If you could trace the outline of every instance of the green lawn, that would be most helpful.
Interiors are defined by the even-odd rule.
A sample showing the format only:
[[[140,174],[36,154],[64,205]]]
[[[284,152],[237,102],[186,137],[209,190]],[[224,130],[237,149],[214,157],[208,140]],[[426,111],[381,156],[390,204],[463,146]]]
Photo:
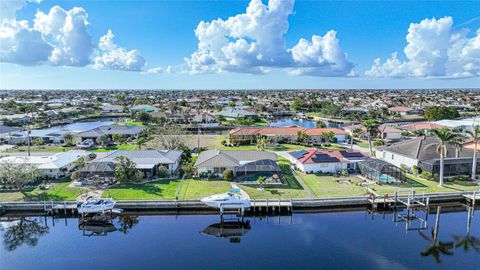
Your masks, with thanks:
[[[216,139],[214,148],[220,150],[258,150],[256,146],[257,145],[242,145],[234,147],[225,146],[221,144],[222,141],[228,139],[224,136],[218,136]],[[303,146],[299,145],[287,144],[280,144],[280,145],[272,147],[268,147],[264,150],[271,151],[290,151],[303,149],[307,149],[308,147]]]
[[[222,180],[211,180],[189,179],[185,179],[181,189],[179,193],[179,199],[192,200],[200,199],[200,198],[215,194],[227,192],[230,188],[230,182]]]
[[[104,192],[102,196],[108,196],[118,200],[174,200],[175,192],[181,180],[163,180],[158,182],[148,183],[138,183],[118,184],[111,187],[106,191]]]
[[[76,197],[87,191],[86,189],[74,187],[67,187],[71,182],[63,182],[61,183],[53,183],[54,186],[47,190],[42,190],[38,188],[27,190],[20,192],[4,192],[0,193],[0,201],[52,201],[76,200]]]
[[[137,146],[135,145],[128,144],[126,145],[120,145],[104,147],[98,147],[88,150],[90,152],[107,152],[117,150],[133,150],[137,149]]]
[[[357,185],[359,183],[363,181],[357,177],[345,177],[323,176],[318,176],[314,174],[305,174],[301,172],[297,172],[298,175],[305,184],[309,187],[313,194],[315,198],[337,197],[362,196],[367,194],[366,189]],[[341,184],[336,181],[350,181],[352,184]]]
[[[394,194],[398,190],[411,190],[412,188],[416,190],[416,192],[424,192],[428,193],[439,192],[452,192],[461,191],[476,190],[480,189],[478,182],[468,181],[448,181],[448,180],[444,183],[444,187],[439,187],[438,182],[427,180],[413,176],[414,175],[407,175],[407,183],[403,184],[385,184],[381,185],[377,184],[371,185],[369,187],[379,194]]]
[[[120,122],[119,122],[115,125],[123,125],[132,126],[134,125],[139,126],[143,126],[143,123],[139,121],[129,120],[128,121]]]
[[[31,152],[61,152],[68,151],[72,149],[71,147],[64,147],[56,145],[44,145],[40,146],[31,146],[30,149]],[[25,146],[17,146],[8,149],[4,152],[11,152],[9,153],[16,152],[27,152],[29,147]]]

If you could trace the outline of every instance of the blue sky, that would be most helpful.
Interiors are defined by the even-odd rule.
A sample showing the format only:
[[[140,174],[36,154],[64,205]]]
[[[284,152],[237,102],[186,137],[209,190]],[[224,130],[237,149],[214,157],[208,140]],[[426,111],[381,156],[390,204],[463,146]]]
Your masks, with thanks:
[[[293,5],[293,11],[284,6],[281,11],[262,21],[274,24],[284,23],[281,13],[287,13],[288,31],[282,36],[286,45],[277,48],[275,36],[262,25],[239,37],[233,25],[242,26],[241,22],[226,21],[230,17],[245,13],[250,1],[75,1],[44,1],[40,3],[25,2],[23,8],[16,11],[15,21],[29,21],[29,29],[33,31],[35,14],[40,11],[46,14],[55,6],[61,7],[63,13],[80,6],[88,16],[87,34],[92,44],[82,64],[72,63],[70,52],[60,56],[61,60],[52,60],[52,56],[36,57],[35,63],[19,63],[17,55],[9,51],[10,47],[19,46],[21,35],[10,37],[11,46],[1,48],[0,57],[0,88],[34,89],[57,88],[157,88],[161,89],[284,88],[419,88],[480,87],[480,55],[476,31],[480,28],[480,1],[422,1],[307,1],[297,0]],[[224,55],[224,50],[198,49],[199,40],[194,31],[200,21],[211,22],[220,18],[227,25],[214,29],[228,33],[230,44],[241,39],[250,47],[235,51],[235,56]],[[40,34],[49,47],[62,49],[72,45],[58,44],[54,33],[46,33],[43,26]],[[101,37],[106,35],[109,29],[114,35],[114,41],[107,43],[107,49],[99,51]],[[446,47],[445,40],[450,40],[461,32],[463,41]],[[340,53],[331,58],[325,57],[332,46]],[[296,56],[293,49],[302,38],[309,42],[299,47]],[[395,52],[399,53],[391,66],[384,63]],[[191,57],[196,52],[209,58],[204,61]],[[444,33],[440,37],[432,39],[429,31]],[[382,58],[376,69],[371,69],[375,58]],[[253,46],[262,43],[254,38],[260,36],[268,46]],[[462,46],[463,53],[461,57],[455,54],[457,46]],[[205,36],[202,41],[211,45],[213,37]],[[410,30],[414,38],[408,43],[405,37]],[[403,52],[407,45],[413,48],[408,56]],[[36,47],[16,54],[35,53]],[[337,35],[326,37],[329,30],[335,30]],[[317,44],[312,39],[313,34],[321,37]],[[438,49],[439,55],[423,55]],[[408,30],[411,23],[417,24],[417,28]],[[138,50],[134,56],[127,54],[132,50]],[[262,1],[266,8],[268,1]],[[112,55],[119,58],[112,61]],[[287,5],[283,1],[278,5]]]

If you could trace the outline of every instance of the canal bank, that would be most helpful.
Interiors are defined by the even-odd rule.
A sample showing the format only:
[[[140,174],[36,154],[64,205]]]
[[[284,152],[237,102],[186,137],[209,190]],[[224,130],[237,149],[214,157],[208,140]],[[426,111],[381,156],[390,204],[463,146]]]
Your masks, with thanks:
[[[370,207],[377,209],[383,209],[395,207],[427,207],[431,204],[454,203],[463,203],[471,205],[480,201],[480,196],[479,192],[450,192],[446,193],[399,194],[395,197],[389,196],[371,196],[347,197],[312,199],[262,199],[252,200],[252,208],[250,212],[259,211],[269,213],[269,212],[315,210],[321,210],[349,208]],[[207,206],[198,200],[164,200],[134,201],[130,200],[128,201],[117,201],[116,207],[125,211],[191,212],[214,212],[215,210]],[[61,213],[72,213],[76,212],[77,201],[41,201],[37,202],[8,202],[0,203],[0,213],[19,212],[38,212]]]

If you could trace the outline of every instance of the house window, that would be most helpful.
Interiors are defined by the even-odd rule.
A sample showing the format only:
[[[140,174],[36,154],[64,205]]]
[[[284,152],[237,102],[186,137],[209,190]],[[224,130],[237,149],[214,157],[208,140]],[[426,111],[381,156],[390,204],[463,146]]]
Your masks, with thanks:
[[[391,159],[394,160],[394,156],[393,153]]]

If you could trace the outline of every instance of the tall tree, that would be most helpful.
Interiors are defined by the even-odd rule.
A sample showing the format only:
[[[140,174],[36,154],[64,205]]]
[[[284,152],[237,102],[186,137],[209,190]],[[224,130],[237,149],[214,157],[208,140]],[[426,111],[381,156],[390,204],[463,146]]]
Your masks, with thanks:
[[[478,145],[480,138],[480,126],[476,125],[472,130],[468,130],[466,131],[470,138],[473,140],[474,144],[473,160],[472,164],[471,179],[475,180],[476,179],[477,155],[477,151]]]
[[[365,131],[367,135],[369,148],[370,155],[373,155],[372,142],[372,137],[374,137],[377,132],[379,124],[378,121],[377,121],[373,119],[369,119],[362,122],[362,123],[365,128]]]
[[[29,183],[33,181],[40,176],[39,170],[34,166],[30,164],[22,163],[15,164],[13,163],[2,163],[0,166],[0,181],[6,184],[14,185],[17,189],[21,190],[25,184]]]
[[[458,140],[459,134],[454,132],[448,128],[446,127],[442,127],[444,128],[437,129],[433,129],[432,132],[437,138],[439,140],[439,144],[437,148],[437,152],[440,156],[440,165],[439,182],[439,186],[443,187],[444,179],[444,160],[447,155],[447,145],[455,142]]]

